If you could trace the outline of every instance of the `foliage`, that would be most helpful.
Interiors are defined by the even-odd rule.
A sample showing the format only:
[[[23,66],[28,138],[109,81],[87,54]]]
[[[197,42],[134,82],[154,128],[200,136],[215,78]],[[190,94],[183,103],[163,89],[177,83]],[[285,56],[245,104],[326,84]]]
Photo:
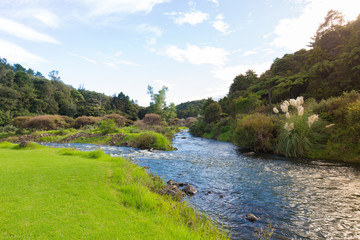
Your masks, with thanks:
[[[283,121],[281,131],[278,138],[278,142],[276,146],[275,152],[290,157],[318,157],[320,151],[324,148],[328,138],[328,134],[326,131],[326,122],[318,118],[316,114],[311,115],[305,112],[302,104],[297,101],[299,98],[297,100],[293,99],[284,102],[281,107],[282,110],[286,115],[287,120]],[[296,110],[292,111],[293,107]]]
[[[136,137],[134,143],[135,143],[135,147],[143,149],[150,149],[152,148],[162,150],[170,150],[170,142],[162,135],[157,133],[151,132],[147,132],[141,134]]]
[[[102,134],[104,135],[112,133],[114,133],[118,132],[115,121],[112,119],[106,119],[98,122],[99,129]]]
[[[41,115],[56,114],[74,117],[85,115],[88,116],[102,116],[106,114],[119,113],[133,120],[138,119],[139,106],[127,96],[121,92],[118,96],[110,97],[100,93],[86,90],[83,88],[76,89],[63,83],[59,76],[59,72],[54,70],[49,73],[50,80],[44,78],[42,74],[31,69],[27,70],[19,64],[9,65],[5,58],[0,58],[0,125],[8,124],[12,118],[23,115]]]
[[[149,114],[146,114],[144,118],[142,119],[144,123],[150,126],[159,125],[163,124],[162,123],[162,117],[160,115],[153,113]]]
[[[100,121],[102,119],[98,117],[86,116],[82,116],[77,118],[76,118],[74,122],[74,127],[77,128],[81,128],[87,125],[93,125]]]
[[[124,127],[126,125],[127,121],[126,117],[122,116],[118,114],[112,114],[108,115],[105,115],[103,118],[104,120],[109,119],[113,120],[116,124],[117,127]]]
[[[151,100],[149,108],[150,113],[154,113],[160,115],[166,120],[177,117],[176,116],[176,107],[174,103],[171,103],[171,104],[167,106],[166,101],[166,93],[169,89],[165,86],[163,86],[161,90],[160,89],[158,93],[154,93],[153,86],[152,88],[149,84],[148,88],[148,92],[147,93],[151,96]]]
[[[254,236],[256,240],[271,240],[272,234],[273,236],[274,230],[272,224],[272,222],[270,222],[266,227],[262,227],[258,230]]]
[[[18,117],[13,120],[13,123],[16,127],[26,129],[35,129],[52,130],[60,128],[66,128],[70,127],[73,121],[72,119],[66,116],[56,115],[41,115],[39,116],[30,117],[20,116]]]
[[[253,151],[260,151],[265,152],[272,151],[275,144],[275,139],[277,134],[276,129],[277,126],[274,118],[258,113],[246,115],[238,119],[234,139],[235,143],[239,146]]]
[[[205,122],[210,123],[215,122],[219,120],[220,120],[220,115],[222,112],[221,105],[216,102],[212,102],[214,103],[210,103],[204,110],[204,118]]]
[[[182,103],[176,106],[176,113],[178,118],[199,117],[198,116],[201,114],[203,103],[204,105],[205,99],[201,100],[199,100]]]

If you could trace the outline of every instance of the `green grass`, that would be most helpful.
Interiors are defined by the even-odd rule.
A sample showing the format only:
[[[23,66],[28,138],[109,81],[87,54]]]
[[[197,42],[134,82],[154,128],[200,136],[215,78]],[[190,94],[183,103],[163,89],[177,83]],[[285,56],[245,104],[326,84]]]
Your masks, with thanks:
[[[207,219],[199,217],[192,209],[182,202],[175,201],[155,193],[163,184],[160,180],[149,175],[141,168],[124,159],[111,157],[100,151],[87,153],[69,149],[60,150],[41,147],[35,144],[30,144],[27,148],[19,149],[17,145],[6,143],[0,143],[0,239],[225,239],[225,236],[219,234],[219,230]]]

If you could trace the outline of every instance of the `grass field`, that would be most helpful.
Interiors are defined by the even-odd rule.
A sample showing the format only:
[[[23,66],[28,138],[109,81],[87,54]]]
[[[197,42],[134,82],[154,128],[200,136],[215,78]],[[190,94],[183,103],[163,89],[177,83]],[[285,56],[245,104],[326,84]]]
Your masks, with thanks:
[[[33,144],[21,149],[17,145],[6,143],[0,143],[0,239],[167,239],[226,239],[219,231],[215,225],[205,218],[201,218],[189,207],[185,204],[159,195],[154,192],[163,186],[162,181],[149,175],[146,171],[124,159],[111,157],[100,151],[89,152],[85,153],[69,149],[62,150],[47,148]]]

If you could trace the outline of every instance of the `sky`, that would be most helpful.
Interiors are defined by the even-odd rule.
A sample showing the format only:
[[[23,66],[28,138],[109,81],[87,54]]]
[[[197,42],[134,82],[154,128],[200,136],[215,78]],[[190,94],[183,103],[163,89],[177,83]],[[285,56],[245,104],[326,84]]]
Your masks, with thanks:
[[[236,76],[252,69],[259,75],[269,68],[274,59],[307,47],[329,9],[339,10],[344,14],[345,20],[355,20],[360,13],[360,0],[173,0],[0,0],[0,57],[7,59],[9,63],[19,63],[23,66],[40,72],[47,78],[50,71],[57,70],[63,82],[76,88],[82,86],[88,90],[104,93],[110,96],[123,92],[142,106],[148,106],[151,98],[147,93],[147,86],[151,85],[157,93],[163,85],[168,87],[166,102],[179,103],[211,97],[217,99],[226,95],[233,80]]]

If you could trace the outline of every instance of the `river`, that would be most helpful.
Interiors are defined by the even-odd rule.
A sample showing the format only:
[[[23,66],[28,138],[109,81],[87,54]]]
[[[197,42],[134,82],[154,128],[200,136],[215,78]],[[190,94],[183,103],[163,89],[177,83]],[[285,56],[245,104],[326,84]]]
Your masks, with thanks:
[[[192,184],[199,191],[195,196],[185,198],[195,209],[208,215],[215,221],[229,230],[233,239],[252,239],[258,228],[265,227],[271,222],[274,229],[273,239],[360,239],[360,168],[355,165],[317,160],[292,159],[265,154],[249,156],[242,154],[238,148],[229,143],[193,137],[185,130],[175,136],[172,144],[179,149],[171,152],[142,150],[125,147],[105,146],[71,143],[67,144],[47,143],[43,145],[58,147],[74,147],[80,150],[91,150],[100,148],[105,152],[115,156],[127,157],[141,166],[148,166],[150,171],[167,180],[171,179]],[[251,213],[261,218],[253,224],[245,219],[246,213]]]

